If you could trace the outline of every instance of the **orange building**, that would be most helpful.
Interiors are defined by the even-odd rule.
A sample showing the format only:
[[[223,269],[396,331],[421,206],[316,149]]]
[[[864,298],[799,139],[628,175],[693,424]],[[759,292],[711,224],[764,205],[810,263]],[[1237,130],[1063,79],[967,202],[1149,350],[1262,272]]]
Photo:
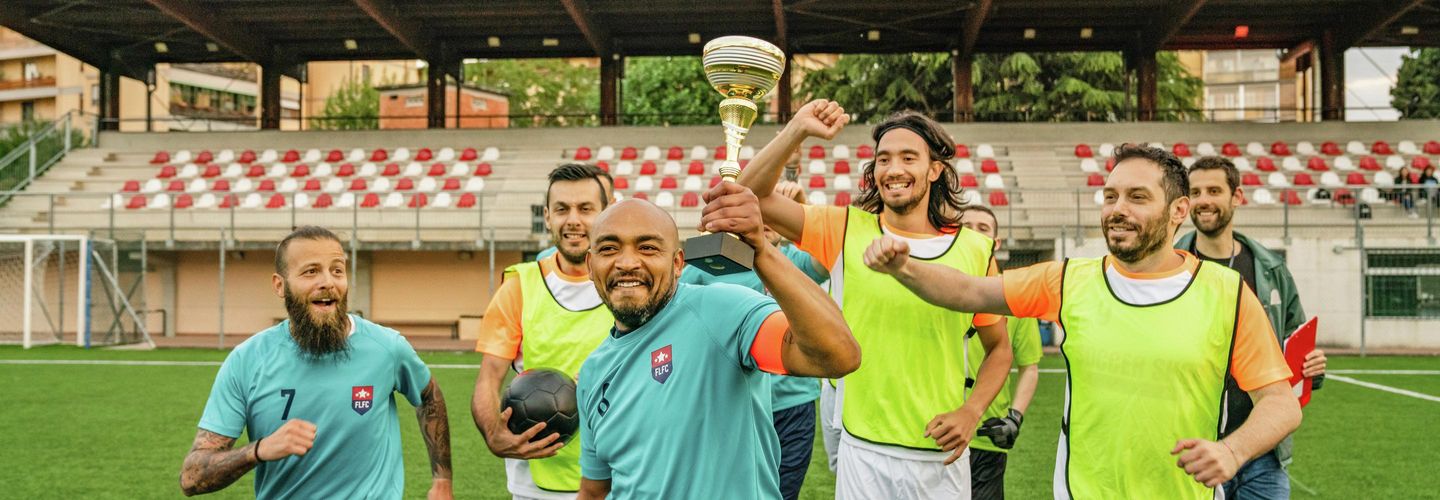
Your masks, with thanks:
[[[461,97],[457,104],[457,87],[451,84],[446,86],[446,128],[456,128],[457,109],[460,120],[459,128],[508,128],[509,98],[503,94],[467,85],[460,90]],[[427,88],[424,84],[377,87],[380,97],[379,110],[380,117],[379,129],[426,129],[427,108],[426,103]]]

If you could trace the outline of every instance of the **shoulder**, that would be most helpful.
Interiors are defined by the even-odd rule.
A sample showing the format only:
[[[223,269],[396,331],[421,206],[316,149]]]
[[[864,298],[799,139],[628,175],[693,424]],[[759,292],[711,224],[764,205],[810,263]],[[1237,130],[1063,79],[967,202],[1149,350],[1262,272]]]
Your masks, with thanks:
[[[1195,231],[1191,231],[1178,237],[1173,247],[1177,249],[1188,249],[1192,244],[1196,236]]]
[[[355,338],[369,338],[397,355],[413,349],[406,338],[397,330],[378,324],[352,314],[351,318],[355,325]]]

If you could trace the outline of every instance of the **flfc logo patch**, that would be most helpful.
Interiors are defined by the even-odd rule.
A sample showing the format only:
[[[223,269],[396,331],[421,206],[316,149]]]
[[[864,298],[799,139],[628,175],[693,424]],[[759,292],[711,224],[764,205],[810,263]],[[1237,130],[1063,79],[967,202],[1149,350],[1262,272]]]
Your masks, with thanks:
[[[352,389],[352,409],[358,414],[363,415],[371,409],[374,397],[373,392],[373,386],[354,386]]]
[[[652,365],[651,373],[653,379],[662,384],[666,382],[672,371],[673,365],[672,346],[669,345],[653,351],[650,357]]]

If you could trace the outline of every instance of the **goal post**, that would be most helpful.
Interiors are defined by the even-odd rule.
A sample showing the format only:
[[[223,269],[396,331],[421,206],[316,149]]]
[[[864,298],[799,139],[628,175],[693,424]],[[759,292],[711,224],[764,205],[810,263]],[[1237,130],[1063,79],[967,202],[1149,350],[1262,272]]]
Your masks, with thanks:
[[[153,346],[143,321],[136,313],[115,275],[118,253],[113,241],[73,235],[24,235],[0,234],[0,344],[18,344],[27,349],[35,346],[73,342],[77,346],[145,343]]]

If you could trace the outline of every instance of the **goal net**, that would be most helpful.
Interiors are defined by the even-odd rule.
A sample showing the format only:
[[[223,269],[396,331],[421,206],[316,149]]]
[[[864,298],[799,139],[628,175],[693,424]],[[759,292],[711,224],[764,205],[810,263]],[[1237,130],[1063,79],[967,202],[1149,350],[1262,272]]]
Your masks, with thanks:
[[[114,241],[75,236],[51,235],[0,235],[0,344],[19,344],[25,347],[72,342],[79,346],[130,344],[143,343],[153,346],[147,332],[115,276],[118,255]]]

